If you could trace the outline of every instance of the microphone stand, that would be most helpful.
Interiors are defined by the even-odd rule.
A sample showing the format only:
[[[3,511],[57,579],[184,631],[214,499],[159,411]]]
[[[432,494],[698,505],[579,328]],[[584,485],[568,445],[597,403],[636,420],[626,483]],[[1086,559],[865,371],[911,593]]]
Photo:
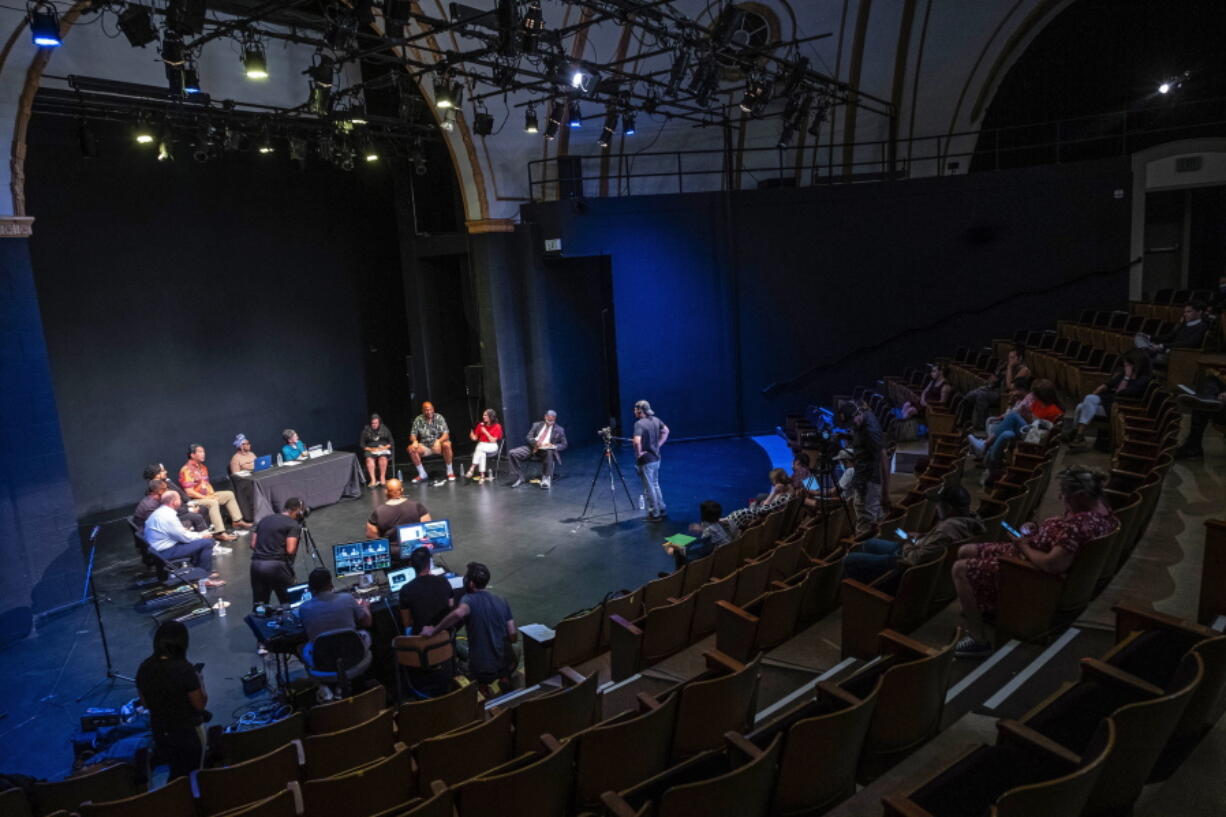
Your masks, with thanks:
[[[98,593],[94,576],[95,559],[97,547],[97,539],[101,526],[95,525],[90,533],[89,542],[90,549],[86,582],[89,588],[93,606],[98,626],[106,667],[105,677],[97,682],[75,700],[79,702],[91,695],[100,684],[108,683],[113,687],[115,681],[119,680],[135,684],[135,678],[118,672],[114,669],[99,601]]]

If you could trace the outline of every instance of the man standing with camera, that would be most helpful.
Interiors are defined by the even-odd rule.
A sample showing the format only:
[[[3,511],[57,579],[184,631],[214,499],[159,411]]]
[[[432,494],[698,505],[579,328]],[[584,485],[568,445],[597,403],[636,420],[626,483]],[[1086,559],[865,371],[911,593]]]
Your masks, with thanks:
[[[251,536],[252,559],[250,565],[250,575],[254,603],[268,603],[274,591],[280,605],[290,604],[287,588],[295,581],[294,563],[301,534],[301,523],[307,513],[307,508],[301,499],[293,497],[286,500],[280,513],[268,515],[262,519]]]
[[[665,423],[656,416],[648,401],[640,400],[634,404],[634,412],[636,419],[633,431],[633,442],[636,458],[636,467],[641,480],[647,511],[647,521],[652,522],[663,520],[668,515],[659,484],[660,450],[669,437],[669,429]]]
[[[888,503],[888,470],[885,453],[885,437],[877,418],[870,412],[851,401],[842,401],[838,408],[837,419],[840,425],[851,433],[853,452],[854,474],[851,485],[856,516],[855,532],[858,536],[873,531],[882,514],[883,496]]]

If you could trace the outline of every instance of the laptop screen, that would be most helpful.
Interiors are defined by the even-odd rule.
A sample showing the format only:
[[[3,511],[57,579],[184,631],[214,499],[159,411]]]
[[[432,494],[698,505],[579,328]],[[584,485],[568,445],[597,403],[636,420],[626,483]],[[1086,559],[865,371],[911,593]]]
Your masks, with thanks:
[[[454,549],[449,520],[436,520],[428,522],[399,526],[398,531],[399,540],[402,546],[402,554],[406,554],[418,546],[425,546],[435,552],[446,552]]]
[[[253,471],[260,471],[269,469],[272,465],[272,459],[271,455],[265,455],[256,458],[253,468]]]
[[[389,592],[394,594],[399,592],[401,589],[415,578],[414,570],[410,567],[386,572],[389,585]]]
[[[308,585],[304,583],[288,587],[286,591],[292,609],[296,609],[305,602],[311,599],[311,594],[309,590]]]

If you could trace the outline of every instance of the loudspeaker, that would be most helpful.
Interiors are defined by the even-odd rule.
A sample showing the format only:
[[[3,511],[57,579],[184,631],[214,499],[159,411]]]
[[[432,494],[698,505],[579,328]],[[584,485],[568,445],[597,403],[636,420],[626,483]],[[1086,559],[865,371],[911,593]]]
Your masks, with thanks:
[[[464,367],[465,381],[465,392],[468,397],[477,398],[483,396],[483,365],[477,364],[475,365],[468,365]]]
[[[572,155],[565,155],[556,158],[559,189],[560,198],[578,198],[583,196],[582,166],[581,157]]]

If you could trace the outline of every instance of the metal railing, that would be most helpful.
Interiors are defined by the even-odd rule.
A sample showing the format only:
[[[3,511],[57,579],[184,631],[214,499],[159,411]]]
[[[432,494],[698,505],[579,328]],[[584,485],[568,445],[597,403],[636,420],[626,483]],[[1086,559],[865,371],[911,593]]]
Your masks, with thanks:
[[[1179,138],[1226,135],[1226,96],[1136,111],[1125,111],[992,129],[899,139],[856,141],[787,147],[716,148],[570,155],[528,162],[529,197],[535,202],[568,198],[740,190],[774,186],[807,186],[920,178],[1127,155],[1142,148]],[[1177,112],[1180,122],[1168,123]]]

